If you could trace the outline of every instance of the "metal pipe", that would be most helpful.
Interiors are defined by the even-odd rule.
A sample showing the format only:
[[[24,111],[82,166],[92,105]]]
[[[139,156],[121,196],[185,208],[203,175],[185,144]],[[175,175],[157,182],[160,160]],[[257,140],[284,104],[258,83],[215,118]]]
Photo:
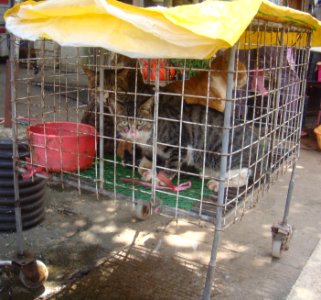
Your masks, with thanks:
[[[294,160],[293,163],[293,168],[291,174],[291,176],[288,189],[286,201],[284,211],[282,222],[281,224],[286,226],[289,213],[290,206],[293,192],[295,178],[296,166],[296,160]]]
[[[18,254],[22,256],[24,247],[23,243],[22,228],[22,221],[20,201],[19,182],[19,177],[18,164],[19,156],[17,142],[18,144],[17,132],[18,134],[17,125],[16,97],[15,75],[16,59],[16,39],[12,34],[10,37],[10,69],[11,101],[12,117],[12,121],[13,159],[13,170],[14,188],[15,210],[16,231],[17,237]]]
[[[100,50],[99,65],[99,180],[100,178],[99,189],[103,191],[104,185],[104,105],[105,101],[104,96],[104,71],[103,66],[104,62],[104,58],[102,49]]]
[[[224,194],[227,162],[227,158],[229,146],[229,135],[231,123],[232,107],[232,97],[233,77],[234,73],[235,53],[235,45],[231,48],[230,53],[228,69],[227,87],[226,94],[226,102],[224,114],[224,126],[223,130],[222,151],[222,155],[220,165],[220,178],[218,196],[216,212],[216,218],[214,238],[213,240],[212,247],[210,262],[209,262],[205,285],[203,293],[203,300],[209,300],[211,296],[211,292],[215,274],[217,254],[221,236],[222,226],[222,219],[224,198]]]
[[[9,266],[11,266],[12,265],[12,261],[10,260],[0,260],[0,267]]]
[[[278,117],[280,113],[281,88],[282,78],[283,62],[285,58],[284,57],[283,47],[282,46],[280,50],[278,47],[276,53],[276,57],[277,61],[276,62],[277,66],[280,66],[277,73],[277,78],[276,93],[273,105],[274,112],[273,113],[273,123],[272,127],[273,129],[270,144],[271,144],[270,149],[272,153],[273,154],[278,151],[277,147],[278,147],[277,143],[278,139],[277,135],[278,123]],[[284,28],[281,33],[280,41],[280,45],[284,45]],[[272,155],[270,166],[273,168],[274,163],[273,159],[277,159]],[[272,170],[270,168],[270,174],[272,174]],[[277,52],[280,51],[280,53]]]
[[[5,92],[4,115],[4,127],[8,128],[12,128],[12,117],[11,98],[11,85],[10,87],[11,71],[10,62],[11,61],[7,60],[6,65],[6,79]]]
[[[303,84],[301,90],[301,94],[300,96],[302,100],[300,103],[299,110],[300,114],[300,118],[299,122],[300,126],[300,134],[301,132],[303,119],[304,109],[304,103],[306,100],[305,96],[306,96],[307,81],[308,69],[308,63],[310,60],[310,49],[308,46],[307,49],[305,51],[305,55],[303,59],[304,63],[304,68],[301,76],[300,79],[303,80]],[[307,40],[307,44],[310,45],[311,43],[312,35],[311,31],[308,35]],[[299,159],[300,151],[300,147],[298,147],[297,159],[298,157]],[[298,141],[298,145],[300,146],[300,144]]]
[[[153,149],[152,162],[152,203],[153,205],[156,201],[156,187],[157,181],[156,183],[157,171],[157,150],[158,144],[157,146],[158,140],[158,119],[159,107],[159,103],[160,83],[159,85],[160,79],[159,73],[160,71],[160,61],[158,58],[157,62],[156,71],[155,85],[154,102],[154,107],[153,128],[153,141],[152,145]]]
[[[281,224],[286,226],[288,219],[289,211],[292,198],[295,180],[295,177],[297,160],[299,156],[300,144],[297,145],[299,145],[298,150],[295,157],[293,162],[291,176],[288,189],[285,206],[284,210],[283,217]],[[301,129],[302,125],[302,114],[304,102],[305,100],[306,84],[303,84],[303,86],[301,90],[301,96],[300,94],[301,99],[303,99],[300,104],[299,111],[300,112],[301,112],[299,124]],[[309,60],[309,53],[310,55],[309,49],[305,51],[305,55],[304,62],[306,62],[304,66],[302,80],[306,80],[307,72],[308,70],[307,63]],[[310,45],[311,41],[311,32],[308,36],[308,45]]]

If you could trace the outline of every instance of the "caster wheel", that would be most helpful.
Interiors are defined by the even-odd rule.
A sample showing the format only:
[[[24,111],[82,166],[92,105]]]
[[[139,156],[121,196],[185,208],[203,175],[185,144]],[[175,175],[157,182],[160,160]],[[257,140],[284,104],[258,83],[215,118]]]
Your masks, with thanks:
[[[138,202],[135,206],[135,217],[140,220],[145,220],[151,212],[151,208],[149,203],[144,203]]]
[[[32,289],[36,289],[42,286],[47,279],[48,277],[48,270],[45,264],[39,260],[36,260],[24,266],[22,266],[19,274],[19,278],[22,284],[27,288]]]
[[[281,257],[281,253],[282,241],[280,240],[273,240],[272,243],[272,257],[276,258],[280,258]]]

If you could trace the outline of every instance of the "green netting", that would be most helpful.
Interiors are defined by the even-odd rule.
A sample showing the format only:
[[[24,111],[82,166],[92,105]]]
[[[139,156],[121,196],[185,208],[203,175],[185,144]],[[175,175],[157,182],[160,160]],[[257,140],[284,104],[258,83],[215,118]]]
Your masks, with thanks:
[[[128,183],[122,181],[121,178],[130,178],[140,180],[142,180],[136,169],[134,172],[132,167],[123,166],[118,160],[116,164],[111,160],[106,160],[104,164],[104,190],[114,192],[130,197],[134,197],[135,200],[150,201],[152,193],[152,187],[144,187],[138,184]],[[180,183],[191,181],[192,185],[189,189],[177,192],[166,190],[156,190],[156,196],[162,203],[173,207],[177,207],[181,209],[190,210],[200,201],[202,188],[202,180],[197,176],[188,176],[180,179]],[[97,160],[91,168],[81,172],[82,177],[93,181],[98,177],[99,171],[99,163]],[[208,189],[205,182],[203,190],[203,198],[210,198],[214,193]],[[173,179],[173,183],[176,187],[179,184],[177,179]],[[116,177],[113,176],[116,171]]]

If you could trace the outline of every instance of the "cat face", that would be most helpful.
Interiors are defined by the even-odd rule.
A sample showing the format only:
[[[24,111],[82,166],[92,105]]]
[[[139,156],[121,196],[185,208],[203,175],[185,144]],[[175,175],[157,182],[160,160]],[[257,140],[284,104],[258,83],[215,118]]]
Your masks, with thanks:
[[[136,69],[120,68],[117,69],[104,69],[104,103],[110,97],[119,101],[126,97],[127,92],[134,90],[133,84],[135,84]],[[100,77],[98,73],[93,70],[84,67],[83,69],[88,78],[88,85],[91,90],[90,94],[92,99],[94,99],[98,104],[100,101],[100,91],[98,90]],[[138,78],[137,82],[140,82],[140,78]]]
[[[151,97],[146,100],[140,99],[135,103],[135,101],[126,100],[122,102],[108,99],[110,112],[115,116],[116,120],[116,130],[119,135],[124,139],[133,142],[146,144],[151,137],[153,125],[153,109],[154,97]]]

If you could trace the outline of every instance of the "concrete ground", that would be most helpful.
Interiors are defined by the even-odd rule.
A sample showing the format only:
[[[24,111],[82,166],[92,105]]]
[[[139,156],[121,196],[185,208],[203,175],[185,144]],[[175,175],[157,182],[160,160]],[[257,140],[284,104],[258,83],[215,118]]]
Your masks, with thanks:
[[[23,233],[26,246],[34,251],[37,257],[45,262],[48,267],[50,274],[44,288],[32,292],[21,287],[16,275],[0,270],[0,299],[10,299],[10,292],[14,299],[197,299],[201,298],[213,237],[213,225],[191,219],[181,219],[177,221],[168,215],[157,214],[140,223],[132,217],[131,204],[110,200],[104,197],[97,200],[95,195],[88,193],[78,194],[74,189],[51,186],[47,193],[46,220],[40,225]],[[280,259],[271,258],[271,225],[281,220],[290,176],[290,172],[280,177],[255,207],[238,222],[229,227],[223,232],[218,254],[216,275],[212,294],[214,299],[321,299],[320,285],[321,279],[320,249],[321,229],[321,212],[320,179],[321,155],[315,144],[314,136],[312,134],[302,142],[302,148],[297,168],[293,198],[288,222],[294,226],[294,234],[288,251],[283,253]],[[0,252],[3,259],[11,259],[16,251],[16,234],[0,233]],[[4,66],[0,64],[0,107],[2,108],[3,94]]]
[[[320,268],[321,264],[321,242],[319,242],[308,261],[292,289],[287,299],[289,300],[310,299],[319,299],[321,294],[321,286],[320,282],[321,274]]]

